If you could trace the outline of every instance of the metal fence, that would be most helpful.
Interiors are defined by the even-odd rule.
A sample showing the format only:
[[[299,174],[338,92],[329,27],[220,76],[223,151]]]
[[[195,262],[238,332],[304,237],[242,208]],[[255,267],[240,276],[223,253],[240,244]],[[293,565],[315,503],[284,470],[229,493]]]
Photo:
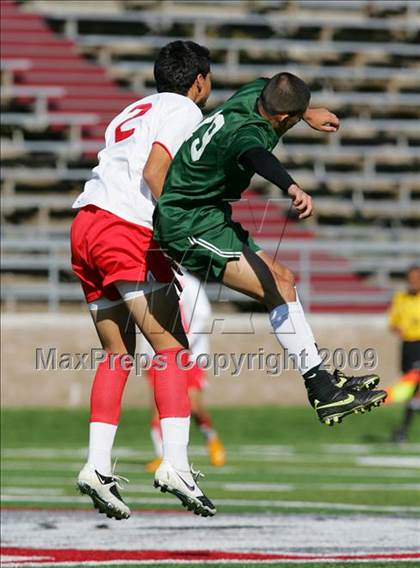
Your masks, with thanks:
[[[290,239],[280,243],[269,240],[260,243],[264,249],[286,265],[296,274],[300,296],[308,311],[317,303],[333,310],[343,304],[352,304],[355,311],[365,311],[367,306],[379,308],[388,302],[393,291],[392,274],[402,273],[411,265],[419,262],[420,248],[417,242],[397,242],[373,241]],[[67,281],[70,270],[69,240],[61,237],[31,239],[25,238],[6,238],[1,241],[3,284],[1,290],[1,299],[6,310],[13,311],[19,301],[47,303],[50,312],[58,310],[62,302],[76,302],[84,299],[78,281]],[[249,302],[247,297],[217,284],[206,284],[210,299],[215,302],[232,301]],[[369,280],[339,279],[344,275],[356,273],[369,276]],[[16,278],[19,273],[24,277]],[[37,278],[31,278],[32,273]]]

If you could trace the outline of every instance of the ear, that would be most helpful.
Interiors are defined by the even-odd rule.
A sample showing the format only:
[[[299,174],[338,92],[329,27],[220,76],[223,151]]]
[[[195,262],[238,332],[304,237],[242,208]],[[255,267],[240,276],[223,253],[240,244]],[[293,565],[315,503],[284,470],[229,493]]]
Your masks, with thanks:
[[[279,113],[275,115],[274,114],[274,118],[280,123],[287,120],[290,116],[289,114],[285,113]]]
[[[199,93],[203,90],[205,82],[205,79],[203,75],[202,74],[198,74],[195,81],[195,84],[197,88]]]

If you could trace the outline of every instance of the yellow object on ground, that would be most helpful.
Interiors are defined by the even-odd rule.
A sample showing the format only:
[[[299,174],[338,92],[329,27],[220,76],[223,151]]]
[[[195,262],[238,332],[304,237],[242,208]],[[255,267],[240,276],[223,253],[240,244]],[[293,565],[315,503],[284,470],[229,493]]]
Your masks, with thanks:
[[[224,446],[220,440],[217,436],[210,440],[207,444],[210,462],[213,466],[220,467],[224,465],[226,461],[226,452]]]

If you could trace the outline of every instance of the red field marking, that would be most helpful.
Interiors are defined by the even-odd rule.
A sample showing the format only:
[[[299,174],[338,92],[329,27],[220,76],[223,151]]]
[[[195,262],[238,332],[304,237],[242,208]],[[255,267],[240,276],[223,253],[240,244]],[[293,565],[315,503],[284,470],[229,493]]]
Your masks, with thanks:
[[[155,561],[198,562],[208,563],[222,561],[226,562],[231,561],[256,562],[260,563],[278,561],[294,562],[311,561],[325,562],[354,561],[405,561],[420,560],[420,552],[408,553],[340,554],[336,555],[308,554],[273,554],[201,550],[181,551],[153,550],[134,551],[128,550],[89,550],[67,549],[38,549],[14,547],[4,547],[1,551],[4,556],[9,558],[2,564],[7,566],[7,562],[14,563],[13,556],[20,565],[66,564],[73,562],[100,562],[131,561],[146,562]]]

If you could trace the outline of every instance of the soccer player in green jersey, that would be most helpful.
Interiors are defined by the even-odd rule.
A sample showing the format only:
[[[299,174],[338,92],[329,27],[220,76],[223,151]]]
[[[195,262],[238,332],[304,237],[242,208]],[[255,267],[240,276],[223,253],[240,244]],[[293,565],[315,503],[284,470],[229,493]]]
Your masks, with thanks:
[[[224,104],[202,121],[174,158],[167,175],[163,192],[157,204],[154,215],[154,236],[170,256],[188,270],[202,277],[214,279],[261,302],[269,310],[271,324],[280,344],[296,362],[305,382],[309,400],[322,422],[332,425],[351,413],[362,412],[380,404],[386,397],[385,391],[372,390],[379,382],[379,376],[347,377],[341,373],[330,374],[323,368],[313,334],[307,321],[297,294],[293,275],[287,267],[274,260],[258,246],[243,227],[232,220],[230,201],[239,199],[242,193],[249,185],[252,176],[257,173],[283,190],[290,198],[301,220],[312,215],[312,200],[291,177],[272,153],[280,138],[303,118],[309,107],[310,92],[303,80],[289,73],[280,73],[269,79],[258,79],[245,85]]]

